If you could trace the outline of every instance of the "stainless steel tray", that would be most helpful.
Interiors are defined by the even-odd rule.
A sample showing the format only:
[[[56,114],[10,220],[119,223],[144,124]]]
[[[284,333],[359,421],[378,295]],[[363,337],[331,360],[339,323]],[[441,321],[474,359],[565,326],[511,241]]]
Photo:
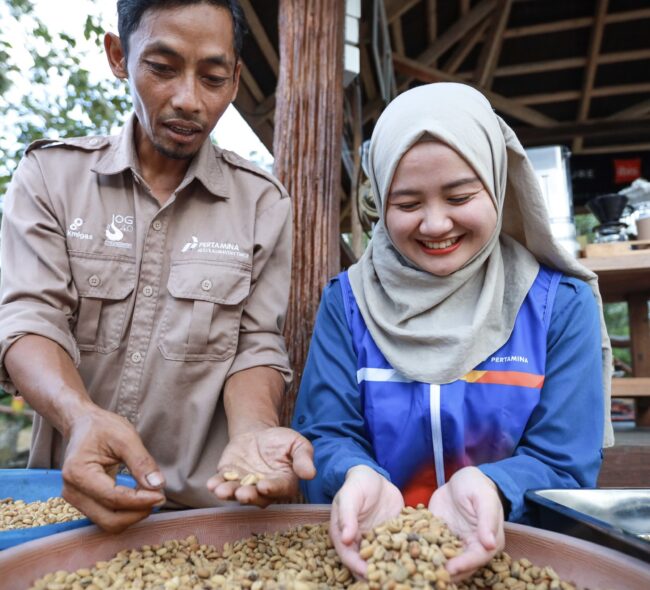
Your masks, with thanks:
[[[533,505],[537,523],[540,527],[598,543],[650,562],[650,489],[624,488],[620,489],[578,489],[574,490],[556,489],[530,491],[525,495]]]

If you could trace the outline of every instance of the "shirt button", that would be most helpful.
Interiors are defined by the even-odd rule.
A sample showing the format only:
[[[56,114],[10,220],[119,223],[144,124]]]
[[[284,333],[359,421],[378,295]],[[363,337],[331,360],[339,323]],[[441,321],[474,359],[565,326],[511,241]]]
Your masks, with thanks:
[[[155,220],[152,225],[153,229],[156,231],[160,231],[162,227],[162,222],[159,220]]]
[[[203,280],[201,284],[201,288],[205,291],[209,291],[212,287],[212,283],[210,280],[206,279],[207,280]]]
[[[131,356],[131,358],[132,362],[137,363],[139,363],[142,359],[142,355],[138,352],[134,352]]]
[[[298,419],[298,424],[302,425],[303,424],[305,423],[306,419],[307,418],[303,415],[300,415]]]
[[[101,279],[96,275],[91,275],[93,276],[89,277],[88,282],[91,287],[98,287],[101,283]]]
[[[143,288],[143,292],[142,290],[144,296],[149,297],[153,295],[153,288],[150,286],[148,285]]]

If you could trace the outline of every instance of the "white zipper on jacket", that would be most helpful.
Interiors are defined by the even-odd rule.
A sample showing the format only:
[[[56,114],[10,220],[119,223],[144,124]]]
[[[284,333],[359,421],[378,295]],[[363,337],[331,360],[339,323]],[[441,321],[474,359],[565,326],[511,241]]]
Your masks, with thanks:
[[[440,385],[434,384],[430,384],[430,407],[431,429],[433,448],[434,464],[436,473],[437,487],[439,488],[445,484],[444,459],[441,420],[441,389]]]

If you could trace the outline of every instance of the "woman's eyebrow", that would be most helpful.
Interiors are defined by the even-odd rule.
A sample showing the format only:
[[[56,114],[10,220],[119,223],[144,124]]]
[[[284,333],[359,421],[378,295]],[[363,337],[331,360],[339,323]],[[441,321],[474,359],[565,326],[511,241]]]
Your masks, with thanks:
[[[448,190],[456,188],[463,185],[477,183],[481,183],[480,179],[475,176],[473,177],[469,177],[458,179],[446,184],[441,187],[444,190]]]
[[[392,198],[402,196],[412,196],[421,194],[420,190],[413,188],[402,188],[404,189],[399,189],[389,192],[388,198]]]

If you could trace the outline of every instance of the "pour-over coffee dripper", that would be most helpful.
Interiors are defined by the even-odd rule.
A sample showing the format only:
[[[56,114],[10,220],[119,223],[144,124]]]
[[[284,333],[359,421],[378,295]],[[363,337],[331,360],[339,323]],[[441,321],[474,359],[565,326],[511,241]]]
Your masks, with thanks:
[[[593,229],[596,235],[595,241],[600,242],[623,241],[627,239],[626,229],[627,225],[620,220],[624,210],[628,202],[628,196],[616,193],[598,196],[588,201],[586,206],[596,217],[601,224]]]

